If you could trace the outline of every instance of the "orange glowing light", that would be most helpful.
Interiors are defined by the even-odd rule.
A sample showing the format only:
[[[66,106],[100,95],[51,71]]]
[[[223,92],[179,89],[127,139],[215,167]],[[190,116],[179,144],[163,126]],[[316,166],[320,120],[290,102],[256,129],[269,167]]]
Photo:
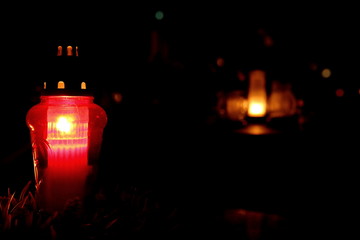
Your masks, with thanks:
[[[278,133],[278,131],[274,129],[270,128],[265,125],[261,124],[250,124],[243,128],[236,131],[243,134],[252,135],[267,135],[274,134]]]
[[[248,98],[249,107],[248,108],[248,115],[251,117],[262,117],[266,115],[267,99],[265,84],[266,79],[265,78],[265,72],[261,70],[255,70],[251,72],[250,71],[249,81],[250,81],[249,85]]]
[[[62,46],[58,46],[57,51],[57,56],[62,56]]]
[[[226,112],[229,119],[236,121],[241,121],[245,119],[248,107],[248,103],[246,98],[242,95],[245,95],[240,91],[234,91],[227,96],[226,103]]]
[[[295,96],[291,89],[292,87],[290,83],[282,83],[276,80],[273,80],[271,85],[271,92],[268,101],[268,108],[267,106],[268,115],[269,119],[283,117],[291,116],[295,114],[296,114],[297,108],[297,101]]]
[[[65,83],[63,81],[59,81],[58,84],[58,89],[65,89]]]
[[[63,132],[68,133],[72,130],[72,122],[71,124],[72,120],[70,118],[64,117],[59,117],[57,122],[56,123],[56,127],[59,131]]]
[[[73,56],[73,50],[72,46],[67,46],[67,56]]]
[[[327,68],[323,69],[323,70],[321,74],[323,78],[329,78],[331,75],[331,70]]]
[[[123,98],[122,94],[118,92],[114,92],[112,95],[114,102],[119,103],[121,103]]]
[[[266,130],[265,126],[261,125],[249,125],[248,132],[253,135],[259,135],[265,133],[267,129]]]
[[[250,115],[257,116],[262,116],[264,112],[264,105],[261,103],[252,102],[250,106]]]

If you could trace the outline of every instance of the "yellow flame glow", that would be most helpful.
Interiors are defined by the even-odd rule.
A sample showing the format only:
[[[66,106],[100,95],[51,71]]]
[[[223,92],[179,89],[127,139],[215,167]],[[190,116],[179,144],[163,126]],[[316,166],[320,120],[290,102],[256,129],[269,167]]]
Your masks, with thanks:
[[[267,102],[266,85],[266,81],[265,72],[262,70],[254,70],[250,72],[249,77],[248,101],[249,102],[248,115],[248,116],[253,117],[262,117],[266,115]]]
[[[258,117],[264,116],[266,112],[266,108],[265,104],[259,103],[250,103],[249,108],[249,113],[248,111],[249,116],[256,117],[260,116]]]
[[[56,123],[56,127],[59,131],[63,132],[68,133],[71,131],[72,127],[71,119],[64,117],[59,117]]]

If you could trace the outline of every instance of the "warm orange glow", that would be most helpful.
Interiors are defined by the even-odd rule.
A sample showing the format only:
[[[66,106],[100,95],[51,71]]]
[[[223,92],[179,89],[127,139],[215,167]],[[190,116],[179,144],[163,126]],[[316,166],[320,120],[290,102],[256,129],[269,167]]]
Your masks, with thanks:
[[[65,83],[63,81],[59,81],[58,84],[58,89],[65,89]]]
[[[327,68],[323,69],[323,70],[321,74],[323,78],[329,78],[331,75],[331,70]]]
[[[76,56],[80,56],[79,55],[78,49],[79,51],[78,46],[76,46],[75,50],[76,48]]]
[[[57,56],[62,56],[62,46],[58,46],[57,51]]]
[[[249,134],[258,135],[265,133],[267,129],[262,125],[250,125],[248,128],[248,132]]]
[[[60,131],[61,132],[68,133],[72,130],[73,126],[72,128],[72,123],[70,122],[74,121],[70,118],[68,117],[59,117],[57,122],[56,123],[56,129]]]
[[[262,117],[266,115],[266,110],[267,98],[265,82],[265,72],[261,70],[255,70],[251,72],[250,71],[249,81],[248,102],[249,102],[248,115],[251,117]]]
[[[263,116],[265,111],[265,107],[263,103],[258,103],[254,101],[250,104],[249,114],[253,116]]]
[[[121,93],[117,92],[114,92],[112,95],[114,102],[118,103],[122,102],[123,97]]]
[[[337,97],[343,97],[344,95],[344,90],[340,88],[338,89],[337,89],[335,93]]]
[[[296,114],[297,108],[297,101],[291,89],[292,87],[290,83],[282,83],[276,80],[272,80],[272,87],[270,95],[268,101],[268,106],[267,108],[269,119],[283,117],[291,116]]]
[[[243,128],[236,131],[243,134],[252,135],[266,135],[273,134],[277,133],[277,131],[266,126],[267,125],[259,124],[251,124]]]
[[[230,120],[239,121],[240,119],[240,121],[245,119],[248,108],[248,104],[247,100],[240,91],[234,91],[227,96],[226,103],[226,111],[227,115]]]
[[[86,89],[86,84],[87,83],[83,82],[81,84],[81,89]]]
[[[67,56],[73,56],[73,50],[72,46],[67,46]]]

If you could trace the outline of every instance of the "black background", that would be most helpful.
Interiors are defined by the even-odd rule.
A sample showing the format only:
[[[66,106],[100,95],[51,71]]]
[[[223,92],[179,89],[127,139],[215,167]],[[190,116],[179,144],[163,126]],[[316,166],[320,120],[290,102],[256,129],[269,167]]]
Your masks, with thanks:
[[[357,175],[354,168],[357,157],[359,78],[358,67],[359,44],[356,8],[347,4],[281,3],[205,3],[197,5],[181,2],[173,5],[157,3],[138,5],[104,4],[60,4],[31,10],[24,6],[3,7],[2,11],[9,14],[1,21],[1,112],[2,140],[0,153],[1,161],[1,192],[6,192],[8,187],[19,189],[32,177],[32,164],[28,131],[25,122],[26,111],[38,101],[38,88],[50,73],[48,60],[54,41],[76,39],[79,43],[81,56],[88,70],[85,75],[94,82],[95,101],[107,111],[109,119],[104,135],[102,166],[103,181],[109,184],[125,183],[151,186],[171,196],[172,201],[200,206],[242,207],[290,214],[328,216],[333,209],[355,210],[353,193]],[[310,119],[306,134],[297,135],[240,137],[231,133],[214,133],[209,125],[214,116],[215,95],[218,90],[231,87],[237,70],[248,71],[257,68],[265,69],[269,80],[279,79],[292,84],[295,96],[305,101],[305,113]],[[150,36],[152,31],[157,31],[169,46],[169,62],[149,62],[151,41]],[[226,65],[217,74],[211,71],[218,57],[224,58]],[[271,47],[264,46],[260,32],[270,35],[274,43]],[[112,103],[112,92],[120,92],[124,99],[120,104]],[[333,75],[328,79],[323,79],[320,72],[324,68],[330,68]],[[164,19],[160,21],[153,17],[157,10],[164,11]],[[334,91],[339,88],[346,90],[343,98],[337,98]],[[311,63],[318,65],[318,70],[310,70]],[[327,202],[333,205],[332,210],[324,206]],[[338,213],[337,218],[349,215]],[[334,197],[339,197],[342,201],[336,202]]]

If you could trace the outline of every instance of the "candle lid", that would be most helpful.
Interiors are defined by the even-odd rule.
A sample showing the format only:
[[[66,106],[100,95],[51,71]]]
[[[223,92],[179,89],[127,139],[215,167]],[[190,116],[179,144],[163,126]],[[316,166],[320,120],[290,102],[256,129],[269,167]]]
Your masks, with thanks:
[[[81,47],[79,40],[58,40],[51,43],[49,49],[49,54],[47,63],[47,72],[41,95],[92,95],[91,89],[91,82],[88,76],[84,60],[80,56]]]

